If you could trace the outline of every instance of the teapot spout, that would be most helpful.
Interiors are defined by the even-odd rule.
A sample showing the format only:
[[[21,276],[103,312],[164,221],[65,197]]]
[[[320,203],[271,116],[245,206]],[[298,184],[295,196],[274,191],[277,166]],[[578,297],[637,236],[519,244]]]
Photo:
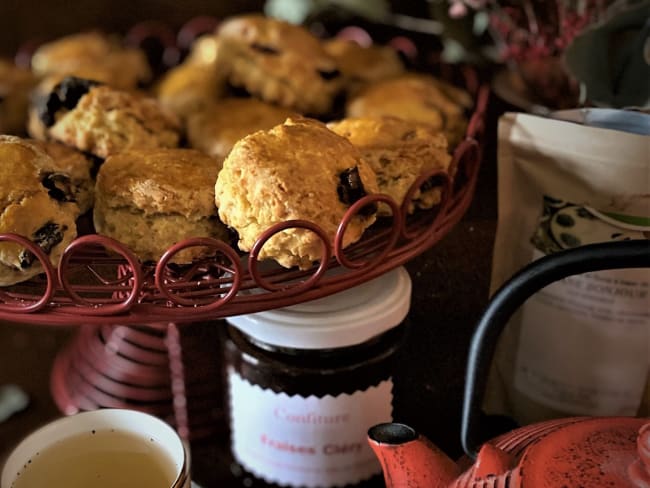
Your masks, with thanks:
[[[402,424],[394,423],[385,423],[373,426],[368,432],[368,442],[379,460],[382,468],[387,488],[411,487],[416,488],[447,488],[460,475],[460,468],[447,456],[427,439],[417,434],[414,429]]]

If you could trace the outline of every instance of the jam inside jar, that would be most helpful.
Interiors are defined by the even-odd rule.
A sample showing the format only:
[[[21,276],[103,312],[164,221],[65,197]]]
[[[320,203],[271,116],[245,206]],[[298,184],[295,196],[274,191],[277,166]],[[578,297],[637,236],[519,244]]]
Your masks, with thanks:
[[[225,343],[225,364],[229,396],[228,410],[234,474],[244,487],[384,487],[380,466],[366,441],[368,428],[376,424],[393,420],[393,376],[395,357],[405,335],[411,288],[408,273],[401,267],[365,284],[314,302],[279,310],[229,318]]]

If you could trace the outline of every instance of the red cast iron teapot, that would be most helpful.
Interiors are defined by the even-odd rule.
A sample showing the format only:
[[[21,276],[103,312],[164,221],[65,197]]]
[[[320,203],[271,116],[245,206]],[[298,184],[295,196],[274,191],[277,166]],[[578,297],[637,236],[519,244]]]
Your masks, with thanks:
[[[387,487],[434,488],[460,487],[487,488],[633,488],[650,488],[650,418],[612,417],[578,417],[546,421],[519,428],[484,443],[479,449],[480,406],[487,382],[486,371],[492,359],[498,337],[510,317],[529,296],[552,282],[576,274],[607,269],[650,267],[650,243],[646,239],[590,245],[557,253],[535,261],[518,273],[495,294],[478,324],[471,341],[467,367],[461,431],[463,448],[469,459],[476,461],[465,471],[426,439],[406,425],[393,423],[375,425],[368,432],[369,442],[382,466]]]

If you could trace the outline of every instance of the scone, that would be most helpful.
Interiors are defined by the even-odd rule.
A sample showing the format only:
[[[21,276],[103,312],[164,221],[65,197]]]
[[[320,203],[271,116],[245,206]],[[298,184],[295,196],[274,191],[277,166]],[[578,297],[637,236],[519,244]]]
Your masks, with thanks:
[[[379,191],[390,196],[401,205],[409,189],[420,175],[436,170],[449,171],[452,159],[447,150],[447,140],[441,133],[428,124],[407,121],[393,117],[365,117],[346,119],[328,124],[329,129],[346,138],[359,149],[362,155],[376,173]],[[413,196],[409,211],[413,212],[415,208],[428,209],[440,202],[440,190],[425,183]],[[391,215],[390,207],[381,203],[377,212],[381,215]]]
[[[79,208],[79,212],[83,214],[90,210],[93,205],[96,167],[97,162],[91,157],[63,144],[53,141],[45,141],[31,140],[30,143],[37,146],[50,156],[51,160],[47,167],[40,167],[42,175],[41,181],[52,197],[59,201],[75,202]]]
[[[193,64],[214,65],[222,54],[221,46],[216,32],[204,34],[194,40],[191,45],[190,50],[185,61],[186,63]]]
[[[405,68],[395,49],[389,46],[373,45],[365,47],[352,40],[334,38],[323,42],[324,48],[336,61],[345,81],[346,93],[355,94],[367,84],[399,76],[404,73]]]
[[[121,46],[117,39],[95,32],[86,32],[63,37],[40,46],[33,55],[31,63],[33,72],[39,76],[45,76],[55,74],[95,79],[118,89],[131,89],[148,83],[153,76],[146,57],[141,50]]]
[[[152,149],[148,150],[130,150],[110,157],[101,165],[97,178],[93,219],[97,233],[112,237],[126,245],[143,261],[156,261],[173,244],[191,237],[211,237],[227,241],[228,235],[226,227],[219,221],[214,203],[214,182],[220,169],[219,161],[198,151],[187,149]],[[194,247],[176,254],[172,261],[178,263],[189,263],[205,254],[206,248]]]
[[[221,75],[215,66],[207,64],[191,63],[186,62],[168,71],[157,86],[155,90],[156,97],[162,106],[184,121],[191,115],[202,110],[223,95],[225,91],[225,76]]]
[[[1,207],[0,220],[0,233],[15,233],[30,239],[48,255],[53,265],[57,265],[63,251],[76,236],[75,219],[79,211],[75,203],[59,200],[51,195],[49,190],[42,183],[43,174],[40,168],[52,167],[53,163],[51,159],[46,153],[24,139],[11,136],[0,136],[0,202]],[[24,281],[42,272],[42,266],[33,254],[18,244],[6,241],[0,243],[0,285],[5,286]]]
[[[302,219],[319,225],[333,243],[336,231],[345,213],[352,204],[367,194],[375,194],[378,190],[375,175],[358,151],[349,141],[327,129],[321,122],[301,118],[290,119],[268,131],[258,131],[238,141],[229,154],[217,179],[215,187],[215,201],[222,221],[236,230],[239,236],[239,249],[249,251],[263,232],[273,225],[287,220]],[[260,258],[273,258],[283,266],[309,268],[313,262],[321,258],[321,240],[310,230],[291,228],[276,234],[263,245]],[[375,221],[375,210],[367,206],[350,221],[343,243],[346,246],[360,239],[365,229]]]
[[[472,99],[466,92],[426,75],[409,74],[395,78],[371,84],[359,94],[348,101],[346,108],[346,117],[383,116],[393,116],[411,121],[427,123],[444,132],[448,139],[450,147],[457,145],[463,138],[468,123],[464,112],[472,106]]]
[[[180,135],[180,125],[176,117],[162,108],[155,99],[143,97],[133,93],[117,90],[90,80],[68,77],[54,87],[47,98],[41,99],[38,109],[40,119],[46,127],[46,137],[59,141],[67,145],[101,158],[105,158],[109,156],[128,149],[173,148],[178,146]]]
[[[227,98],[213,104],[207,108],[190,116],[187,122],[187,136],[190,146],[224,160],[236,142],[243,137],[259,130],[268,130],[281,123],[291,116],[296,117],[296,113],[284,108],[271,105],[253,98]]]
[[[228,80],[234,86],[243,88],[255,97],[310,115],[323,115],[331,110],[335,96],[342,90],[342,76],[333,58],[326,53],[318,39],[302,27],[282,21],[253,14],[232,18],[223,22],[218,28],[218,37],[226,54],[223,58],[227,64]]]
[[[25,129],[27,117],[30,91],[36,83],[36,79],[29,70],[21,68],[6,60],[0,59],[0,134],[8,134],[21,135],[25,133]]]

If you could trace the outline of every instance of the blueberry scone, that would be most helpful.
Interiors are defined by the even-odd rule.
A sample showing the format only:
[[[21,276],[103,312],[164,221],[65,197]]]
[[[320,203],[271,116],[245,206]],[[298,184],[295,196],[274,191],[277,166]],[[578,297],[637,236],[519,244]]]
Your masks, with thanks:
[[[63,251],[76,236],[75,220],[79,212],[78,206],[73,202],[58,198],[59,194],[52,191],[44,181],[44,168],[51,168],[53,164],[52,159],[43,151],[34,145],[23,139],[11,136],[0,136],[0,203],[0,233],[12,233],[21,235],[29,239],[39,246],[50,259],[53,265],[57,265]],[[6,286],[27,280],[43,271],[39,261],[32,253],[18,244],[6,241],[0,243],[0,285]]]
[[[465,113],[472,105],[471,97],[464,91],[426,75],[409,74],[371,84],[359,94],[348,101],[346,112],[346,117],[381,116],[393,116],[407,120],[426,123],[444,132],[452,148],[461,141],[464,136],[467,124],[467,119]]]
[[[22,135],[25,131],[29,101],[29,94],[31,90],[36,83],[36,79],[30,71],[19,67],[8,61],[0,59],[0,134],[9,134]]]
[[[39,76],[46,76],[54,74],[94,79],[119,89],[131,89],[148,83],[153,77],[145,54],[139,49],[123,47],[116,38],[110,37],[97,32],[86,32],[63,37],[43,45],[38,48],[32,57],[31,63],[33,72]]]
[[[268,131],[258,131],[237,142],[226,159],[215,184],[215,201],[222,221],[236,230],[239,236],[239,249],[249,251],[263,232],[273,225],[287,220],[304,219],[320,226],[333,243],[336,231],[345,213],[352,204],[367,194],[375,194],[378,190],[375,175],[358,151],[349,141],[329,130],[320,122],[304,118],[290,119]],[[321,258],[321,240],[309,230],[291,228],[276,234],[266,242],[260,254],[260,259],[273,258],[283,266],[307,268]],[[343,245],[346,246],[360,239],[365,229],[375,221],[375,209],[368,205],[352,219],[345,235]]]
[[[428,124],[407,121],[393,117],[364,117],[346,119],[328,124],[329,129],[346,138],[359,149],[362,155],[376,173],[379,191],[390,196],[401,205],[409,189],[420,175],[436,170],[449,172],[452,159],[447,150],[447,140],[441,133]],[[425,182],[413,196],[409,211],[413,212],[416,207],[426,209],[440,202],[440,190]],[[390,214],[389,206],[381,204],[378,210],[379,215]]]
[[[187,149],[151,149],[126,151],[108,158],[101,166],[97,178],[93,219],[97,232],[115,239],[126,245],[143,261],[156,261],[173,244],[191,237],[211,237],[228,240],[227,228],[219,221],[214,203],[214,182],[220,169],[219,161],[198,151]],[[178,263],[188,263],[206,253],[206,248],[194,247],[176,254],[172,261]]]
[[[297,114],[287,109],[279,107],[251,98],[228,98],[215,103],[207,108],[194,114],[187,119],[187,136],[190,146],[214,156],[224,159],[237,141],[243,137],[259,130],[268,130],[283,122],[288,118]]]
[[[356,93],[369,83],[396,77],[404,73],[405,68],[396,50],[389,46],[372,45],[365,47],[352,40],[334,38],[326,41],[323,45],[327,53],[331,55],[336,61],[344,79],[346,90],[348,94]]]
[[[290,23],[253,14],[232,18],[223,22],[218,29],[218,37],[223,46],[228,81],[234,86],[243,88],[257,98],[311,115],[321,115],[330,111],[336,96],[342,89],[342,77],[334,59],[325,52],[319,40],[304,28]]]
[[[41,99],[37,108],[40,119],[46,128],[45,137],[59,141],[67,145],[101,158],[129,149],[177,148],[180,136],[180,125],[176,117],[162,108],[156,100],[128,92],[117,90],[94,81],[72,77],[66,77],[52,89],[48,96]]]

